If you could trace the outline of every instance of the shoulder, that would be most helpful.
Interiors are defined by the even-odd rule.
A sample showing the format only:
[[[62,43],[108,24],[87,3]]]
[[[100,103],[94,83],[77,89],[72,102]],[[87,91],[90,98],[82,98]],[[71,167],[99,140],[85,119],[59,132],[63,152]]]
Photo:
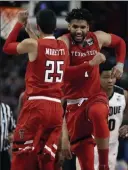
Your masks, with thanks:
[[[30,38],[23,40],[22,42],[27,45],[37,46],[38,42],[37,40]]]
[[[116,85],[114,87],[114,92],[118,93],[119,94],[124,95],[124,89],[123,88]]]
[[[95,31],[94,33],[99,41],[103,42],[104,40],[109,39],[111,40],[111,34],[107,33],[103,31]]]
[[[98,37],[100,37],[104,35],[105,37],[105,35],[109,35],[110,34],[103,31],[99,30],[94,32],[93,33]]]
[[[69,49],[69,39],[67,35],[68,34],[64,34],[64,35],[56,39],[62,41],[63,41]]]
[[[105,47],[109,46],[111,43],[111,34],[107,33],[103,31],[95,31],[94,33],[96,36],[99,43],[100,47],[104,46]]]
[[[64,34],[63,36],[57,38],[57,40],[65,41],[69,41],[69,40],[68,36],[65,36],[68,34]]]

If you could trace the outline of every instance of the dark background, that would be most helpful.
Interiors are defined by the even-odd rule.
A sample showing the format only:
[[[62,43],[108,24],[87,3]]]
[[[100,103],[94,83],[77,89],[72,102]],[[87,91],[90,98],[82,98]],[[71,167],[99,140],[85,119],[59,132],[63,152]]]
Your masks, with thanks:
[[[10,105],[16,116],[16,111],[18,103],[18,100],[19,96],[24,89],[25,88],[24,81],[24,77],[26,68],[27,60],[27,55],[9,56],[8,55],[3,53],[2,48],[3,45],[5,41],[0,35],[0,96],[1,101],[2,101]],[[128,51],[128,2],[121,1],[115,2],[116,1],[106,2],[89,2],[85,1],[81,3],[81,4],[83,8],[87,8],[88,9],[92,12],[94,20],[92,27],[91,25],[91,30],[93,31],[98,30],[102,30],[106,32],[113,33],[120,36],[121,37],[126,41],[127,47],[127,53]],[[45,8],[49,8],[55,11],[58,17],[59,16],[65,16],[68,11],[69,7],[69,2],[65,1],[54,1],[52,2],[48,1],[42,1],[44,2],[39,2],[35,5],[34,10],[33,16],[36,14],[39,9]],[[128,162],[128,142],[125,140],[120,139],[120,143],[119,154],[118,159],[124,159]],[[125,69],[124,74],[121,80],[117,81],[117,84],[124,88],[128,90],[128,55],[127,55],[125,63]],[[22,2],[20,1],[14,1],[10,2],[6,1],[1,1],[0,4],[1,6],[14,7],[22,7],[23,2],[26,6],[29,2],[27,1]],[[24,29],[22,29],[19,36],[18,37],[18,41],[20,41],[28,37],[28,36]],[[56,33],[55,31],[55,36],[57,37],[68,31],[65,29],[57,29]],[[115,61],[115,55],[114,51],[110,49],[109,51],[111,55],[111,59],[114,63]]]

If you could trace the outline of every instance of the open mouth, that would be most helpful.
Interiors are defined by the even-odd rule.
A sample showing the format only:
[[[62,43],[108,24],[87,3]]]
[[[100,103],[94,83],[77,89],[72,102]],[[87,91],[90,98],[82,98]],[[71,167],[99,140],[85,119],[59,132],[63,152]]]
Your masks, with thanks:
[[[80,35],[76,35],[75,38],[77,41],[81,41],[83,38],[84,37]]]

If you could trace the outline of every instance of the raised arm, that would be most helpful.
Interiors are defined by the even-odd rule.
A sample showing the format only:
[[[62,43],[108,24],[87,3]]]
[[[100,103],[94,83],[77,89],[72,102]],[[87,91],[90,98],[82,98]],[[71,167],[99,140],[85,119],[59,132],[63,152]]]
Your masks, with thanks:
[[[15,25],[13,29],[9,35],[4,45],[3,50],[5,53],[10,54],[15,54],[34,53],[34,54],[37,53],[37,41],[33,39],[26,39],[21,42],[17,42],[17,38],[19,33],[21,29],[27,21],[27,16],[28,16],[26,12],[24,10],[23,12],[19,12],[18,15],[18,21]],[[30,62],[31,61],[35,60],[36,55],[32,55],[34,56],[29,57]]]
[[[123,39],[120,37],[116,35],[103,32],[104,31],[96,31],[95,34],[98,40],[100,48],[105,47],[115,48],[116,56],[117,65],[114,67],[113,72],[113,76],[117,76],[115,77],[120,78],[122,76],[123,72],[124,63],[126,55],[126,45]]]
[[[29,37],[33,39],[38,40],[38,37],[32,29],[30,24],[28,22],[25,28],[26,32],[28,33]]]

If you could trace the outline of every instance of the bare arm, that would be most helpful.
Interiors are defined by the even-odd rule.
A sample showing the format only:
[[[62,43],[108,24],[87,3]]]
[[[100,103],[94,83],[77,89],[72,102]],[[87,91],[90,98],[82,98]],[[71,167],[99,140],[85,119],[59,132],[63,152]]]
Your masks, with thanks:
[[[126,44],[124,40],[120,37],[116,35],[107,33],[102,31],[97,31],[93,33],[96,35],[100,48],[105,47],[114,48],[116,53],[116,59],[118,63],[124,63],[126,55]]]
[[[126,55],[126,45],[124,41],[121,37],[118,36],[113,34],[109,34],[102,31],[96,31],[94,34],[96,35],[99,45],[100,48],[105,47],[114,48],[115,50],[117,64],[116,65],[113,69],[113,71],[112,76],[118,78],[120,78],[121,77],[123,73],[124,63]]]
[[[18,43],[17,48],[17,50],[18,54],[30,53],[38,51],[37,50],[37,41],[33,39],[30,38],[28,39],[23,40],[21,43]]]
[[[18,13],[18,21],[15,25],[13,29],[9,35],[4,45],[3,50],[5,53],[12,54],[21,54],[28,53],[29,55],[29,59],[30,61],[34,61],[36,59],[37,55],[37,41],[33,39],[26,39],[19,43],[18,41],[17,43],[17,38],[19,33],[21,29],[25,24],[27,21],[28,15],[27,11],[23,11]]]
[[[62,36],[57,39],[63,41],[66,45],[69,51],[69,41],[67,37],[66,36]]]
[[[17,118],[18,116],[20,111],[23,105],[23,99],[24,93],[23,91],[20,95],[18,103],[17,112]]]
[[[63,120],[62,133],[62,139],[70,140],[69,139],[68,132],[65,116]]]
[[[37,46],[37,41],[29,38],[22,41],[23,42],[18,42],[16,41],[20,30],[22,27],[23,26],[19,23],[16,23],[16,24],[13,29],[6,41],[4,45],[3,50],[5,53],[12,54],[18,54],[16,53],[21,54],[34,52]]]
[[[38,40],[38,37],[32,29],[29,23],[28,22],[25,28],[26,32],[28,33],[29,37],[33,39]]]
[[[111,43],[111,34],[101,31],[97,31],[93,33],[96,35],[99,45],[100,48],[104,47],[108,47]]]
[[[72,159],[72,154],[70,148],[70,144],[68,132],[66,121],[65,117],[64,116],[62,128],[61,144],[61,148],[63,156],[67,159]]]

